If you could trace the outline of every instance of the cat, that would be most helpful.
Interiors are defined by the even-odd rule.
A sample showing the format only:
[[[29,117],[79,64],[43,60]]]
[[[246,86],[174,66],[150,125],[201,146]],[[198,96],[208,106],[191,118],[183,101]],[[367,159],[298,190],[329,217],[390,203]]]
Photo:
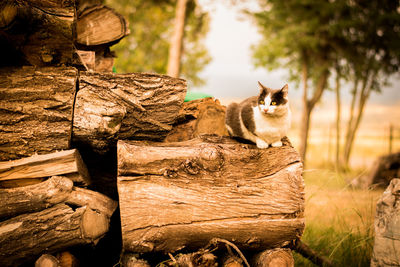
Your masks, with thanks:
[[[282,146],[282,138],[287,135],[291,121],[291,113],[289,108],[288,91],[288,86],[287,84],[280,89],[271,89],[258,82],[260,88],[260,92],[258,96],[254,96],[246,99],[240,103],[232,103],[227,107],[225,121],[226,126],[229,133],[233,137],[237,137],[254,142],[258,148],[278,147]]]

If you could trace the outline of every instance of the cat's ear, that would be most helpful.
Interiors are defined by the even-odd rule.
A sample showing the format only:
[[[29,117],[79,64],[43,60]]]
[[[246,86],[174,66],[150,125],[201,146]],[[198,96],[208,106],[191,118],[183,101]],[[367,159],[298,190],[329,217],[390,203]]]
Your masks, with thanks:
[[[268,92],[268,88],[263,85],[258,81],[258,85],[259,85],[260,92],[263,92],[264,90]]]
[[[286,98],[287,98],[288,92],[288,84],[286,84],[282,87],[281,92],[283,93],[283,97]]]

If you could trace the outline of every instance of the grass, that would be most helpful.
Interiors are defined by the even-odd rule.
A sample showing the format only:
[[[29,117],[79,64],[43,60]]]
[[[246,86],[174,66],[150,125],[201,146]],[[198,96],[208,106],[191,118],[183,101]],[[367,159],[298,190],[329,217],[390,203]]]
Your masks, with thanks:
[[[383,192],[382,190],[367,190],[355,189],[350,186],[348,181],[353,177],[359,176],[363,169],[346,174],[339,174],[329,169],[329,165],[324,168],[315,168],[307,169],[303,175],[305,181],[306,205],[305,215],[306,221],[306,227],[302,237],[302,241],[321,254],[331,259],[335,266],[369,266],[372,253],[374,238],[374,220],[376,203]],[[295,266],[314,266],[310,261],[295,253]],[[316,166],[321,166],[319,162]]]

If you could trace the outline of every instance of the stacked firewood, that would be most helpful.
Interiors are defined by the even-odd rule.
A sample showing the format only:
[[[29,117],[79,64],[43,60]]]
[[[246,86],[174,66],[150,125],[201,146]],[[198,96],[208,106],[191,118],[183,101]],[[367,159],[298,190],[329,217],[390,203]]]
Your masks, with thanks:
[[[67,1],[55,0],[42,1],[36,0],[7,0],[0,2],[0,40],[2,65],[28,64],[38,66],[73,65],[86,70],[105,71],[112,71],[114,56],[109,48],[130,33],[126,21],[121,15],[111,8],[103,5],[101,0],[82,0],[78,1],[72,0]]]
[[[187,86],[185,80],[149,73],[121,74],[111,73],[112,57],[109,47],[128,34],[125,20],[117,13],[97,0],[46,0],[7,0],[0,3],[0,41],[2,57],[0,72],[0,201],[4,202],[0,210],[0,266],[11,266],[36,262],[36,266],[88,266],[111,266],[117,263],[127,266],[148,266],[162,263],[168,266],[276,266],[294,266],[290,248],[300,238],[304,228],[304,189],[301,160],[287,138],[282,147],[260,150],[253,144],[239,142],[228,137],[224,124],[225,108],[213,99],[183,103]]]

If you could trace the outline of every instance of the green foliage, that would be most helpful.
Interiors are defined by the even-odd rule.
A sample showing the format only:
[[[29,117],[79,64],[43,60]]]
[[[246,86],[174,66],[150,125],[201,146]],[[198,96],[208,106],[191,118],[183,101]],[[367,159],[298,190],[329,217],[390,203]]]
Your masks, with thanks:
[[[115,65],[118,72],[154,72],[164,74],[167,68],[170,37],[172,33],[175,14],[175,9],[176,1],[168,0],[106,0],[107,5],[114,8],[124,16],[129,23],[130,35],[121,40],[118,44],[112,47],[112,50],[116,52],[117,56]],[[182,76],[195,84],[201,84],[203,81],[198,77],[198,73],[209,63],[210,58],[203,42],[205,36],[208,31],[208,22],[209,18],[205,12],[201,11],[195,0],[190,0],[187,5],[187,9],[184,42],[184,47],[182,63]]]
[[[309,65],[311,76],[316,77],[324,68],[335,69],[338,65],[342,67],[342,74],[353,74],[352,79],[362,79],[374,72],[380,72],[385,75],[389,75],[398,71],[400,64],[400,26],[399,1],[381,0],[368,1],[354,0],[333,0],[329,1],[311,0],[289,0],[285,1],[273,0],[258,0],[264,11],[252,14],[263,38],[259,44],[253,48],[254,65],[271,69],[278,67],[286,67],[290,69],[294,78],[298,80],[300,76],[301,65],[306,60]],[[382,83],[378,78],[373,81],[373,88],[377,90]]]

